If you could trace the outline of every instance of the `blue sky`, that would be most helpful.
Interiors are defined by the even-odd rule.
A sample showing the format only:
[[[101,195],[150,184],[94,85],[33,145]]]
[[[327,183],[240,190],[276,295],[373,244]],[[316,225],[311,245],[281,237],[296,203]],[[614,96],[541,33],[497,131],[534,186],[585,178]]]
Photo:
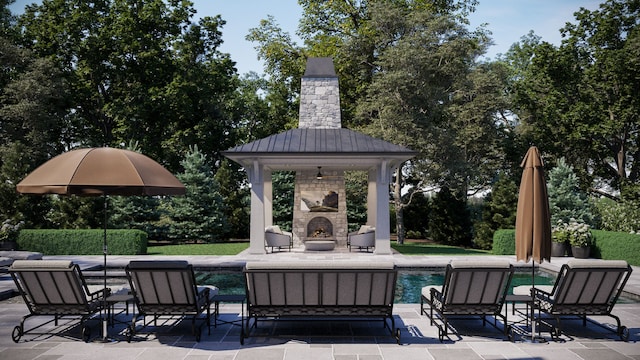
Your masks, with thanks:
[[[603,0],[480,0],[480,4],[470,18],[472,28],[476,27],[483,23],[488,23],[487,27],[493,34],[495,45],[489,49],[487,56],[490,60],[500,53],[505,53],[511,45],[532,30],[545,41],[559,45],[561,40],[559,29],[567,22],[574,22],[573,13],[582,7],[595,11]],[[239,73],[243,74],[252,71],[262,74],[262,63],[258,60],[254,45],[244,39],[250,28],[257,27],[260,21],[270,15],[274,17],[283,30],[288,31],[296,42],[301,43],[295,34],[302,11],[296,0],[192,0],[198,13],[196,16],[211,16],[220,14],[227,23],[223,29],[223,44],[221,50],[230,53],[232,59],[236,62]],[[10,8],[14,12],[21,12],[25,4],[34,2],[34,0],[19,0]]]

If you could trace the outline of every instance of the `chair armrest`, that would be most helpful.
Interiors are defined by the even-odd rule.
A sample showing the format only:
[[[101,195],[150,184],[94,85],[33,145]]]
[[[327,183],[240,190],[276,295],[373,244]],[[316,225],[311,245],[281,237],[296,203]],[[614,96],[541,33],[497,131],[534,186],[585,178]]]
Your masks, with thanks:
[[[435,287],[430,289],[430,296],[431,294],[430,300],[431,306],[436,308],[438,309],[442,308],[444,302],[443,299],[443,293]]]
[[[107,297],[111,295],[111,288],[109,288],[103,289],[105,288],[98,290],[87,294],[92,301],[95,300],[102,299],[103,297]]]
[[[551,297],[552,295],[552,293],[543,289],[542,289],[534,287],[532,289],[531,287],[532,296],[534,296],[534,297],[538,295],[542,296]]]
[[[200,289],[198,293],[198,302],[202,301],[203,298],[208,304],[210,301],[210,288],[206,287],[204,287]]]

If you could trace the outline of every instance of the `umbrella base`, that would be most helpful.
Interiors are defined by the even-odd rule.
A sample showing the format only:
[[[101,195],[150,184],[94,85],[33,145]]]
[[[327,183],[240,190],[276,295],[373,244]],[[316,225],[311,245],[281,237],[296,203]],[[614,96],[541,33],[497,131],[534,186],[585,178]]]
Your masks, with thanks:
[[[528,337],[522,337],[522,342],[527,343],[545,343],[548,341],[543,337],[539,336],[535,336],[531,337],[527,336]]]
[[[103,318],[101,323],[102,327],[102,337],[98,338],[91,342],[98,343],[114,343],[119,341],[117,340],[109,337],[107,327],[108,329],[108,320],[105,316],[105,318]]]

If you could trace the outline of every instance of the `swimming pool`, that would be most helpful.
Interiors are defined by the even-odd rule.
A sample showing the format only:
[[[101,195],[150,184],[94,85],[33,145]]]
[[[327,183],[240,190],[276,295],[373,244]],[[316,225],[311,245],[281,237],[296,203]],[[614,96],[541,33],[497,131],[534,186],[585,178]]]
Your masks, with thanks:
[[[400,269],[398,272],[398,279],[396,285],[396,294],[394,303],[405,304],[416,303],[420,303],[420,296],[422,287],[432,285],[442,285],[444,278],[444,271],[417,269]],[[196,271],[196,280],[198,284],[209,285],[213,285],[219,288],[221,294],[245,294],[244,278],[241,272],[223,271]],[[531,285],[531,272],[525,271],[517,271],[514,275],[511,283],[511,287],[523,285]],[[535,277],[535,285],[552,285],[555,280],[555,276],[543,271],[537,271]]]

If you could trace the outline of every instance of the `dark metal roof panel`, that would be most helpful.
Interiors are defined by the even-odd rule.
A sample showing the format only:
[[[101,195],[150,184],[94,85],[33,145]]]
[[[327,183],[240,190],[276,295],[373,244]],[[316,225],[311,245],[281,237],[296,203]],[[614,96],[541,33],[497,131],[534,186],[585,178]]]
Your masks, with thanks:
[[[339,129],[294,129],[232,148],[223,153],[231,155],[236,154],[302,154],[335,153],[364,154],[368,153],[409,154],[415,152],[405,147],[397,145],[348,129],[341,128]]]

